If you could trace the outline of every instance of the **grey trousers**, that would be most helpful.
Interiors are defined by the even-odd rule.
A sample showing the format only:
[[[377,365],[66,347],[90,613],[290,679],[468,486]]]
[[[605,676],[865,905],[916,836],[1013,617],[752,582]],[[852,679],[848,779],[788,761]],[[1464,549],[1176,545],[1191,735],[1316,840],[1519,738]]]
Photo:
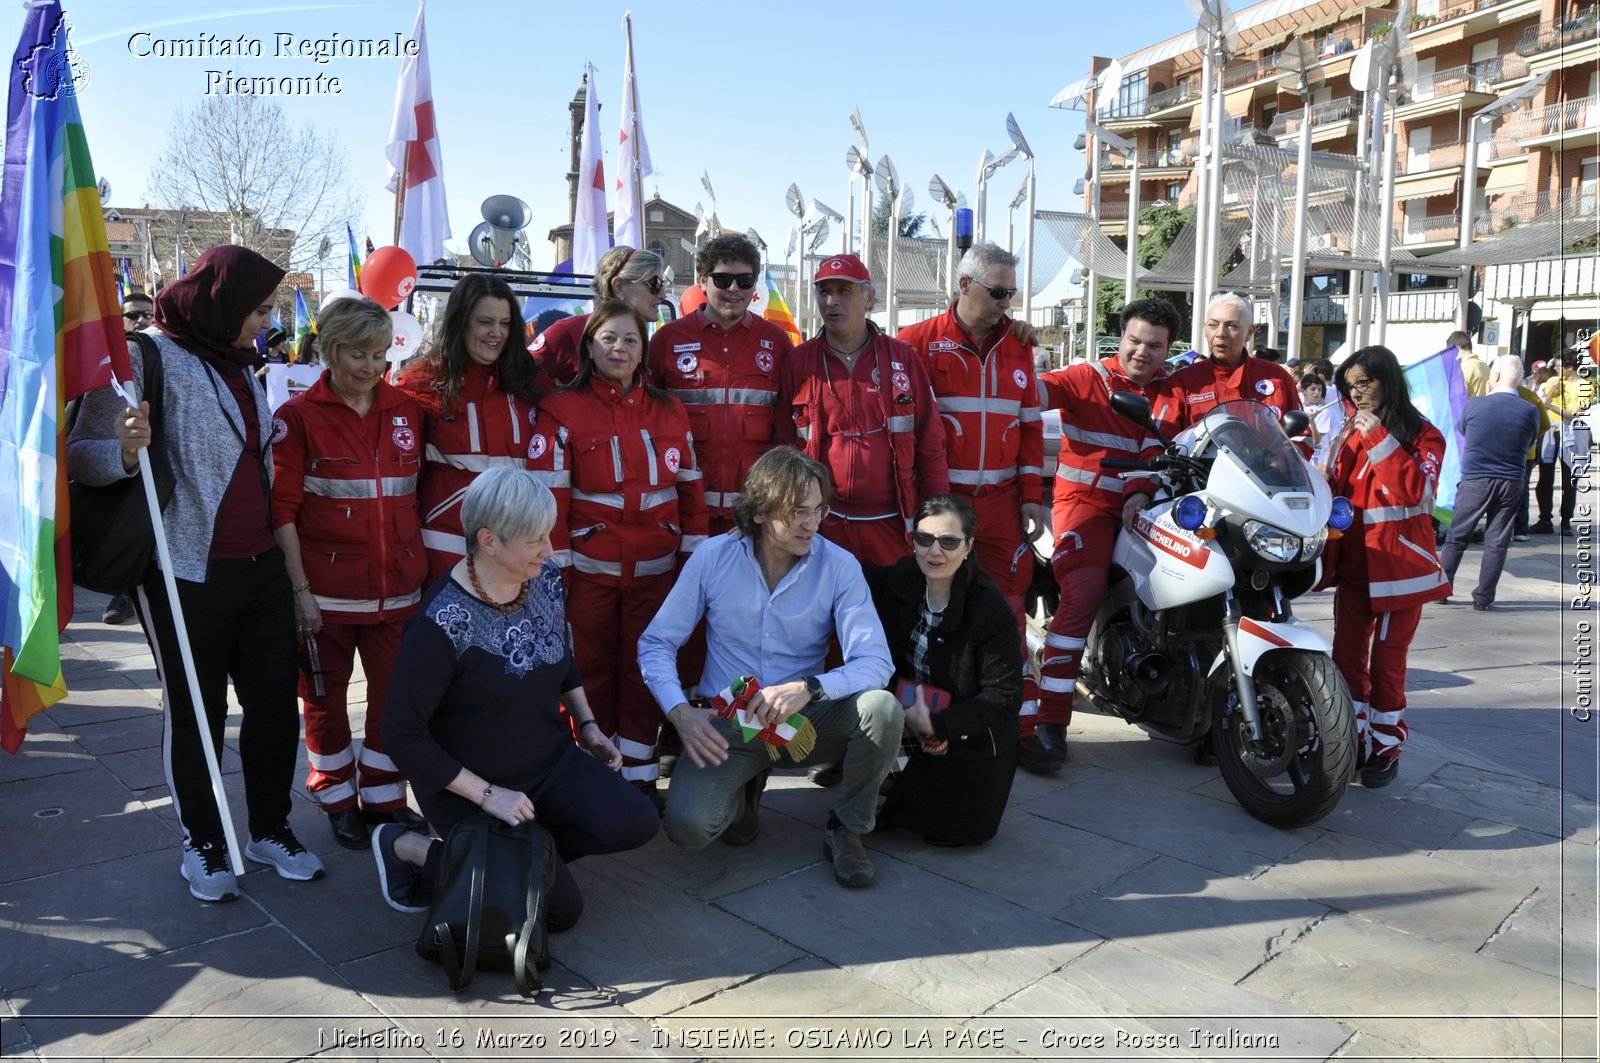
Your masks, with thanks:
[[[1473,602],[1486,605],[1494,601],[1496,586],[1503,570],[1520,504],[1525,504],[1526,490],[1524,483],[1518,480],[1493,478],[1462,480],[1458,487],[1453,509],[1452,525],[1441,555],[1441,561],[1446,575],[1452,583],[1473,531],[1482,518],[1487,520],[1477,588],[1472,593]]]
[[[796,764],[785,752],[774,762],[761,741],[744,742],[724,720],[714,722],[729,743],[729,756],[722,764],[703,768],[694,764],[687,752],[678,759],[670,782],[664,826],[669,839],[684,849],[702,849],[721,834],[743,811],[744,785],[767,768],[843,763],[843,782],[835,813],[843,826],[859,835],[871,832],[875,825],[879,785],[895,761],[904,724],[904,711],[892,693],[873,689],[845,698],[815,702],[801,712],[817,730],[817,741],[810,755]]]

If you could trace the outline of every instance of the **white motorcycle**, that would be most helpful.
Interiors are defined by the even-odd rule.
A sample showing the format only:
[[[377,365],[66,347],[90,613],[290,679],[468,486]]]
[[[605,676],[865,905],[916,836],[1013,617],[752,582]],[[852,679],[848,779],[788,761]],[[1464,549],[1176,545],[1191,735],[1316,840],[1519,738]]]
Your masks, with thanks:
[[[1268,408],[1250,400],[1220,404],[1166,445],[1165,453],[1149,462],[1107,460],[1103,467],[1154,476],[1168,487],[1116,541],[1107,592],[1084,649],[1079,688],[1097,708],[1178,742],[1193,743],[1209,735],[1224,781],[1245,811],[1266,822],[1286,829],[1315,823],[1337,806],[1354,772],[1357,745],[1352,701],[1323,635],[1293,615],[1289,602],[1315,584],[1318,560],[1329,537],[1349,527],[1354,513],[1348,500],[1335,497],[1288,438],[1304,431],[1304,413],[1291,412],[1281,427]],[[1118,392],[1112,402],[1118,412],[1160,436],[1144,397]]]

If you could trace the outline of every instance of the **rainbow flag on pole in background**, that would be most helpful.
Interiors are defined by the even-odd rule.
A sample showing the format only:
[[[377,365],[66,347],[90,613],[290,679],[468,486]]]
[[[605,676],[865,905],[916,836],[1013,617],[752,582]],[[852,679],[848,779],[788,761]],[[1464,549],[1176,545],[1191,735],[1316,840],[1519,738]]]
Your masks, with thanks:
[[[349,287],[354,290],[359,291],[362,262],[351,226],[347,222],[347,236],[349,252]]]
[[[295,348],[297,359],[301,354],[303,346],[314,328],[314,320],[310,314],[305,299],[303,289],[297,288],[295,294],[295,310],[294,314],[295,340]]]
[[[0,510],[0,748],[15,753],[33,716],[66,696],[58,642],[73,606],[63,411],[66,402],[95,387],[131,377],[97,185],[75,95],[67,22],[58,0],[28,7],[10,71],[3,181],[0,197],[0,497],[8,500]]]
[[[763,268],[763,275],[767,291],[767,299],[762,310],[762,316],[767,320],[777,325],[785,331],[796,346],[804,342],[793,316],[767,269]]]

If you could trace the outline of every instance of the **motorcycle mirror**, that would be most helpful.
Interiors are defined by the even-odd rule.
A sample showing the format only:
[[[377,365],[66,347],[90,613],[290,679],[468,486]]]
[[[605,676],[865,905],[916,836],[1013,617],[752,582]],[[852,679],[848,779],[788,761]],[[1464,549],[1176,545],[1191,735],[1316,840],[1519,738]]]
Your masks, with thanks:
[[[1133,392],[1117,391],[1111,395],[1111,405],[1118,414],[1137,423],[1151,431],[1164,445],[1170,445],[1170,441],[1162,433],[1153,420],[1150,402],[1146,397]]]
[[[1281,426],[1286,435],[1291,439],[1295,439],[1305,435],[1310,426],[1310,417],[1302,410],[1293,410],[1285,412],[1281,419]]]

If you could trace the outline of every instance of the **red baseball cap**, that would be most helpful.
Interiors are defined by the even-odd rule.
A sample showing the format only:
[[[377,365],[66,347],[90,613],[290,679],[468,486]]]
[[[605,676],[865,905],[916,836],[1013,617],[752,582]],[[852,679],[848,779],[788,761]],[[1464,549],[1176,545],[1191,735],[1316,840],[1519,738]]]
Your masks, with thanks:
[[[818,268],[813,280],[814,285],[831,280],[842,280],[856,283],[871,284],[871,278],[868,269],[858,256],[851,254],[842,254],[825,259]]]

